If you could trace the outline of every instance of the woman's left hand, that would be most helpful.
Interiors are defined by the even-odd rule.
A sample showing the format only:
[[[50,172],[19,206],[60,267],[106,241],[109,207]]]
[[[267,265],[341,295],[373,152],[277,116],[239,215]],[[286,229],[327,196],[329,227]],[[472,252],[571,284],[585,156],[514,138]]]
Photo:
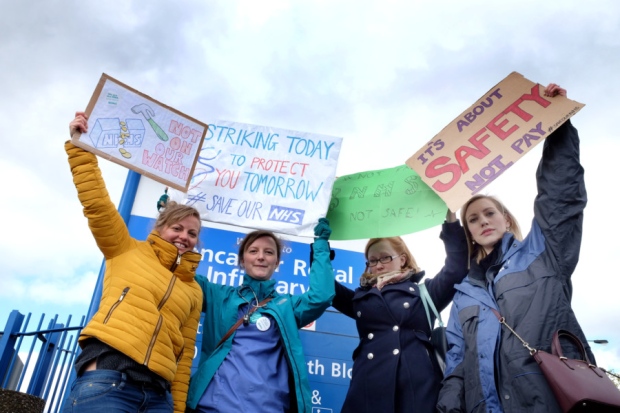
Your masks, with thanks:
[[[449,209],[448,208],[446,215],[446,222],[448,223],[452,223],[457,221],[457,219],[456,214]]]
[[[550,83],[545,89],[544,91],[544,95],[548,97],[553,97],[559,95],[566,97],[567,97],[567,93],[566,89],[561,88],[560,86],[554,83]]]
[[[319,238],[320,239],[329,240],[332,231],[329,225],[329,221],[325,218],[320,218],[317,225],[315,226],[314,231],[315,236]]]

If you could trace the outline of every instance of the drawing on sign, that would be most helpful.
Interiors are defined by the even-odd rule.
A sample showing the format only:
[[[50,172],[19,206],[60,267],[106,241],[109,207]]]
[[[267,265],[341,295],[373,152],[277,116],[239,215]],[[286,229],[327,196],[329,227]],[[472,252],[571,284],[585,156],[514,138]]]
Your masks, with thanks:
[[[198,154],[206,133],[207,125],[187,116],[176,110],[166,106],[135,90],[103,74],[86,109],[89,133],[73,135],[72,141],[75,145],[128,168],[178,190],[186,190],[189,186]]]
[[[142,103],[134,106],[131,109],[132,112],[138,114],[142,114],[148,122],[160,140],[164,141],[168,141],[169,139],[168,135],[164,132],[160,126],[152,119],[155,115],[155,113],[151,107],[146,104]]]
[[[95,124],[89,135],[94,147],[101,149],[117,148],[123,157],[128,158],[132,158],[131,148],[140,148],[142,144],[144,136],[144,125],[140,119],[126,119],[122,121],[118,118],[101,118],[96,120]]]

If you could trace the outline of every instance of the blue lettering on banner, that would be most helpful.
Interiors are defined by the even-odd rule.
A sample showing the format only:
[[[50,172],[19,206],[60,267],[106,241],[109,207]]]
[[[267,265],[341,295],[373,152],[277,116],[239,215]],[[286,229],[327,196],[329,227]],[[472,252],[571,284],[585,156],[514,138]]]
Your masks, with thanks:
[[[311,187],[312,182],[309,180],[297,180],[293,178],[286,178],[279,176],[274,176],[263,174],[259,174],[248,171],[244,171],[246,178],[243,189],[244,191],[254,193],[260,193],[272,196],[279,196],[282,198],[287,198],[302,199],[315,201],[323,185],[323,182],[320,183],[317,189],[313,191]]]
[[[272,205],[269,212],[267,219],[270,221],[285,222],[293,224],[302,225],[305,211],[298,209],[284,207],[282,206]]]

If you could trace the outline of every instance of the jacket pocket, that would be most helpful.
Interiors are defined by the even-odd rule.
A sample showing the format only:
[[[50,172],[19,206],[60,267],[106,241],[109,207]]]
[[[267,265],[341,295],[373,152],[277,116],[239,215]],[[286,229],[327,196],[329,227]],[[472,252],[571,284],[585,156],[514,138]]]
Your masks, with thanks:
[[[476,338],[477,336],[478,325],[480,308],[478,305],[474,305],[463,308],[459,312],[459,321],[461,325],[463,336],[468,343],[467,338]]]
[[[110,308],[102,324],[106,324],[109,320],[113,313],[116,309],[121,303],[124,299],[130,289],[130,287],[125,287],[117,300]]]
[[[507,367],[509,371],[519,372],[513,375],[509,386],[505,386],[504,392],[510,392],[509,394],[500,394],[506,411],[547,411],[549,412],[560,411],[552,391],[548,385],[546,380],[533,357],[528,354],[520,358],[512,360]]]

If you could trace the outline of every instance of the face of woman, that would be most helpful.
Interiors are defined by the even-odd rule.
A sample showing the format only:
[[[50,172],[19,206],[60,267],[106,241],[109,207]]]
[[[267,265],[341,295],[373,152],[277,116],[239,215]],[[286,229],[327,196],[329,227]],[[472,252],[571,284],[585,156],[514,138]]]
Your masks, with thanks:
[[[277,248],[276,242],[270,237],[266,236],[257,239],[251,244],[247,248],[244,252],[241,262],[246,274],[257,280],[270,280],[278,265]]]
[[[197,217],[189,215],[176,223],[164,227],[159,231],[162,238],[167,241],[175,245],[179,249],[179,254],[183,254],[184,252],[193,250],[197,243],[200,230],[201,224]]]
[[[510,223],[502,212],[498,210],[494,202],[485,198],[481,198],[470,204],[465,215],[467,223],[467,227],[471,234],[474,241],[482,247],[488,254],[492,251],[495,244],[500,240],[510,227]]]
[[[367,258],[368,272],[378,275],[394,271],[400,271],[405,262],[406,258],[404,254],[398,254],[387,240],[383,240],[371,246],[368,250]],[[381,262],[382,260],[386,262]]]

